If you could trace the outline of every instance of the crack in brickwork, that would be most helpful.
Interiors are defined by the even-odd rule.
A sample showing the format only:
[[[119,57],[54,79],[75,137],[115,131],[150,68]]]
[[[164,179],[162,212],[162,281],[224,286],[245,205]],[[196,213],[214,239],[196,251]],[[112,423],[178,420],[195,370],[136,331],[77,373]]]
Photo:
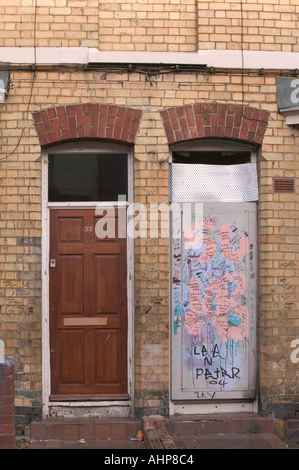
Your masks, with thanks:
[[[239,140],[257,145],[261,144],[266,130],[269,116],[269,112],[252,107],[220,103],[197,103],[179,107],[175,107],[169,108],[161,112],[161,115],[169,145],[194,139],[209,138],[218,138]]]

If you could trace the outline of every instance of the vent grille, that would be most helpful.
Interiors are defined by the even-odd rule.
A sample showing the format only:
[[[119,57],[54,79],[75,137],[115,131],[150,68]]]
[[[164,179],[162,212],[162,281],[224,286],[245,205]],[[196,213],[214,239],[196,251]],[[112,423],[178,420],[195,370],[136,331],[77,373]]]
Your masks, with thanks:
[[[295,179],[293,178],[274,178],[273,181],[273,189],[274,193],[295,193]]]

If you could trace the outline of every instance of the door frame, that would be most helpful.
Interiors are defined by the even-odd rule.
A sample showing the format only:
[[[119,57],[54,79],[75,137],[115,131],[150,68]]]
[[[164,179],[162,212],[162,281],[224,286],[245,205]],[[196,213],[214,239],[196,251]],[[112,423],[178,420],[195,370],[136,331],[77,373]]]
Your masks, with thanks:
[[[92,407],[97,409],[97,417],[102,407],[107,417],[107,410],[112,410],[113,416],[132,416],[134,409],[134,311],[134,239],[127,236],[127,356],[127,389],[130,399],[122,400],[93,400],[64,401],[56,402],[50,401],[51,389],[50,348],[49,307],[49,267],[50,245],[50,209],[92,209],[104,207],[122,207],[133,203],[133,148],[122,145],[99,142],[75,142],[77,143],[63,144],[42,150],[41,160],[42,170],[42,239],[41,243],[42,249],[42,389],[43,417],[51,416],[51,409],[59,410],[61,406],[61,413],[68,415],[67,409],[71,409]],[[128,201],[122,203],[106,201],[102,202],[48,202],[48,153],[75,153],[126,153],[128,157]]]
[[[175,400],[170,395],[169,402],[169,415],[183,414],[238,413],[256,413],[258,409],[258,350],[255,360],[256,372],[256,395],[254,399],[236,400],[230,400],[226,399],[217,401],[207,400],[196,401],[188,400]],[[250,151],[251,155],[251,163],[256,163],[258,166],[258,151],[255,146],[235,141],[201,139],[172,145],[169,149],[169,185],[170,201],[172,198],[172,177],[173,151],[179,150],[192,151],[219,151],[223,150],[234,151]],[[172,376],[173,347],[172,314],[172,276],[169,277],[169,323],[170,327],[169,350],[170,363],[169,366],[169,383],[172,384],[173,377]],[[256,349],[258,346],[257,338],[258,330],[258,303],[256,300],[256,316],[255,323],[256,327],[255,336]],[[258,244],[258,200],[256,203],[257,208],[256,213],[256,240]],[[258,277],[259,268],[259,258],[257,250],[256,257],[256,272]],[[169,239],[169,252],[172,253],[172,235]],[[169,266],[169,272],[172,273],[172,260],[170,255]],[[258,278],[257,279],[257,299],[258,297]]]

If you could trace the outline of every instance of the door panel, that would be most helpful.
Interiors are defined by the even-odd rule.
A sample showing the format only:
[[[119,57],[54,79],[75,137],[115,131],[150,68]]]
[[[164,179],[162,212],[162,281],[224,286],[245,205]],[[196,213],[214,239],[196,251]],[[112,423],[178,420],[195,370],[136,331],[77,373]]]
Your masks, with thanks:
[[[97,333],[96,344],[97,357],[96,372],[96,383],[112,383],[117,384],[119,380],[118,356],[119,342],[119,335],[117,331],[109,330],[105,330],[99,331],[98,329]]]
[[[97,255],[95,259],[96,265],[96,287],[97,313],[103,312],[111,314],[113,313],[118,314],[119,312],[119,299],[118,295],[119,287],[119,281],[118,274],[120,269],[119,262],[119,255]]]
[[[79,397],[127,396],[127,285],[126,238],[118,238],[117,224],[114,238],[99,240],[96,234],[96,224],[101,218],[92,210],[51,210],[50,219],[50,336],[51,358],[51,399]],[[116,211],[116,222],[118,216]]]
[[[58,239],[60,242],[73,243],[83,243],[83,237],[84,233],[83,230],[83,226],[84,218],[82,217],[74,218],[76,217],[70,218],[65,218],[61,217],[59,220],[59,228]]]
[[[84,334],[83,330],[69,330],[63,331],[63,329],[60,333],[60,345],[61,349],[60,364],[60,384],[84,384]],[[69,367],[70,362],[74,367]]]
[[[254,398],[256,391],[255,337],[256,333],[256,301],[257,297],[256,274],[256,205],[248,203],[233,204],[217,203],[203,204],[203,212],[201,220],[197,222],[197,229],[202,227],[202,239],[196,243],[191,242],[196,226],[186,227],[182,231],[182,237],[174,239],[172,243],[173,276],[172,291],[172,398],[192,400],[245,399]]]
[[[58,264],[57,268],[60,269],[60,311],[62,315],[71,314],[83,314],[84,295],[83,288],[84,284],[83,280],[84,268],[84,259],[83,255],[77,255],[73,256],[69,255],[63,255],[58,257]]]

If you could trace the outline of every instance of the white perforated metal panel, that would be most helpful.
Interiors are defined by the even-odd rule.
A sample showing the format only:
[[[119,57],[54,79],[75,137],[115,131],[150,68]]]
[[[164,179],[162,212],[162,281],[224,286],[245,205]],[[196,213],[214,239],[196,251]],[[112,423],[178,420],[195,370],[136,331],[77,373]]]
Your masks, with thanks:
[[[176,163],[172,165],[172,186],[171,190],[173,202],[253,202],[258,200],[258,184],[256,163],[251,163],[232,165],[214,165],[192,164],[182,164]]]

